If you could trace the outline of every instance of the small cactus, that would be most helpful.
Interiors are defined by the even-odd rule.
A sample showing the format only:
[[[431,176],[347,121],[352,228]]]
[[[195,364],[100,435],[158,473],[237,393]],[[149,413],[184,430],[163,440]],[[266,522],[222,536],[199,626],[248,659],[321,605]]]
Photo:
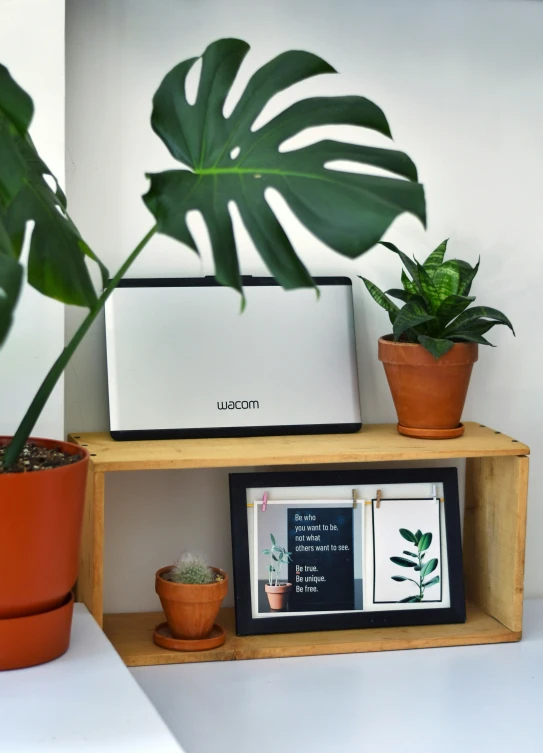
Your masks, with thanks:
[[[185,554],[180,558],[169,572],[165,574],[166,579],[175,583],[202,585],[216,582],[217,578],[216,574],[202,557],[189,554]]]

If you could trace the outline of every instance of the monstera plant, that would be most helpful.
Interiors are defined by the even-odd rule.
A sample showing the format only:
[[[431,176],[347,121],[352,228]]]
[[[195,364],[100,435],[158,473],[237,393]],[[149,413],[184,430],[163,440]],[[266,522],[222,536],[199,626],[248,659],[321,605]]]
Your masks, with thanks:
[[[224,103],[250,46],[241,40],[223,39],[212,44],[204,51],[196,101],[189,105],[185,92],[186,79],[198,58],[187,59],[167,74],[154,96],[151,124],[173,157],[181,163],[180,169],[149,175],[150,189],[143,199],[156,221],[113,277],[83,239],[67,213],[66,199],[52,175],[39,156],[28,133],[33,111],[32,99],[14,82],[6,68],[0,66],[0,341],[6,338],[25,273],[19,260],[28,223],[33,220],[27,275],[29,283],[42,293],[65,303],[89,308],[88,315],[47,376],[4,457],[4,468],[14,463],[63,369],[118,283],[156,232],[165,234],[198,251],[185,219],[190,210],[200,210],[207,226],[212,246],[217,281],[243,292],[238,257],[228,204],[235,201],[244,223],[269,271],[284,288],[311,287],[315,285],[265,198],[268,187],[280,192],[298,219],[323,242],[344,256],[355,258],[376,244],[397,215],[408,211],[425,223],[425,199],[413,161],[402,152],[326,139],[294,151],[280,152],[283,142],[311,126],[346,124],[367,128],[390,138],[391,130],[382,109],[362,96],[314,97],[293,104],[262,127],[252,131],[253,123],[273,95],[315,75],[336,73],[328,63],[313,54],[301,51],[283,52],[254,73],[230,117],[223,116]],[[339,160],[365,164],[401,178],[334,170],[332,163]],[[95,292],[86,264],[87,257],[100,266],[104,290]]]
[[[177,65],[163,80],[153,100],[152,127],[179,164],[179,169],[149,175],[150,187],[143,199],[155,220],[147,233],[113,276],[81,236],[67,212],[66,198],[28,135],[33,113],[33,102],[4,68],[0,66],[0,345],[7,337],[24,278],[38,291],[63,303],[87,308],[87,315],[46,376],[13,438],[0,441],[0,574],[9,573],[10,577],[0,577],[0,668],[14,668],[55,658],[67,648],[73,598],[69,595],[76,577],[88,455],[83,447],[47,440],[27,442],[37,419],[68,362],[122,277],[156,233],[166,234],[196,252],[198,247],[186,223],[187,212],[198,210],[207,224],[218,281],[244,295],[229,205],[236,205],[242,220],[267,268],[284,288],[313,287],[313,281],[267,201],[267,189],[278,190],[299,220],[319,239],[344,256],[357,257],[376,244],[394,219],[406,211],[425,222],[425,200],[414,164],[408,156],[398,151],[326,140],[290,152],[280,149],[289,138],[315,125],[344,124],[364,127],[390,138],[388,121],[380,108],[362,96],[316,97],[296,102],[257,130],[253,124],[273,95],[315,75],[335,73],[333,67],[315,55],[300,51],[285,52],[255,72],[229,118],[224,116],[223,107],[250,46],[237,39],[223,39],[212,44],[204,51],[195,104],[187,102],[186,79],[198,59],[192,58]],[[386,171],[387,175],[346,172],[333,167],[337,161],[363,164]],[[101,274],[101,290],[95,290],[86,263],[98,264]],[[26,270],[20,260],[24,241],[30,246]]]

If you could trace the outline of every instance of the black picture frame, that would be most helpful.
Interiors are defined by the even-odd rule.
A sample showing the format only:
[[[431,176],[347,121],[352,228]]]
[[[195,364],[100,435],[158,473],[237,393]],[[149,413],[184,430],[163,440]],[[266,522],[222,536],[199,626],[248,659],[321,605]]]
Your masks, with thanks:
[[[232,533],[236,630],[239,636],[346,629],[463,623],[466,619],[457,469],[449,467],[402,469],[265,472],[230,474],[231,529]],[[247,490],[252,488],[342,486],[404,484],[415,483],[443,484],[444,494],[443,512],[445,519],[450,601],[450,607],[425,609],[399,609],[392,611],[356,611],[345,613],[256,618],[252,614],[248,526],[247,517]]]

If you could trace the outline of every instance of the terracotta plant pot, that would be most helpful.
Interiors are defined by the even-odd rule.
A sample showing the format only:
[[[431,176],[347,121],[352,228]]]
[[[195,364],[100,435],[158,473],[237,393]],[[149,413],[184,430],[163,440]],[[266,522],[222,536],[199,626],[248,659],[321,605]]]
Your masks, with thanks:
[[[200,639],[210,636],[222,602],[228,591],[228,577],[224,571],[213,567],[212,570],[223,577],[223,581],[202,585],[192,585],[173,582],[163,579],[161,575],[172,569],[171,565],[157,570],[155,578],[155,589],[160,599],[169,626],[174,638],[183,639]]]
[[[0,474],[0,640],[2,647],[0,654],[0,669],[20,668],[51,660],[65,652],[68,647],[73,603],[69,596],[77,578],[88,460],[88,453],[85,449],[70,443],[41,439],[31,439],[34,443],[50,448],[59,448],[66,453],[79,455],[81,459],[73,464],[48,470]],[[6,444],[10,438],[0,436],[0,443]],[[33,645],[36,641],[40,644],[38,652]],[[31,641],[29,631],[31,626],[33,635]]]
[[[280,584],[282,585],[272,586],[266,583],[265,587],[265,591],[268,597],[270,608],[277,611],[285,609],[287,605],[292,587],[292,583]]]
[[[437,360],[420,344],[393,342],[391,335],[379,339],[378,350],[379,358],[383,364],[398,416],[398,429],[400,433],[419,438],[450,438],[463,435],[464,429],[460,422],[473,366],[478,358],[478,345],[474,343],[457,343],[443,356]]]

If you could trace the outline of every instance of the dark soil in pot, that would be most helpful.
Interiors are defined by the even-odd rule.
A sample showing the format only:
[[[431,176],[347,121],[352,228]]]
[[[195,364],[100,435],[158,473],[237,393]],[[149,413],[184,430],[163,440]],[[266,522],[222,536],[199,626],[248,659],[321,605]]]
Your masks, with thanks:
[[[46,447],[38,445],[32,442],[27,442],[19,458],[15,464],[6,471],[3,467],[3,458],[8,445],[0,444],[0,474],[5,473],[24,473],[24,472],[45,470],[57,468],[77,462],[81,459],[80,455],[66,453],[60,447]]]

